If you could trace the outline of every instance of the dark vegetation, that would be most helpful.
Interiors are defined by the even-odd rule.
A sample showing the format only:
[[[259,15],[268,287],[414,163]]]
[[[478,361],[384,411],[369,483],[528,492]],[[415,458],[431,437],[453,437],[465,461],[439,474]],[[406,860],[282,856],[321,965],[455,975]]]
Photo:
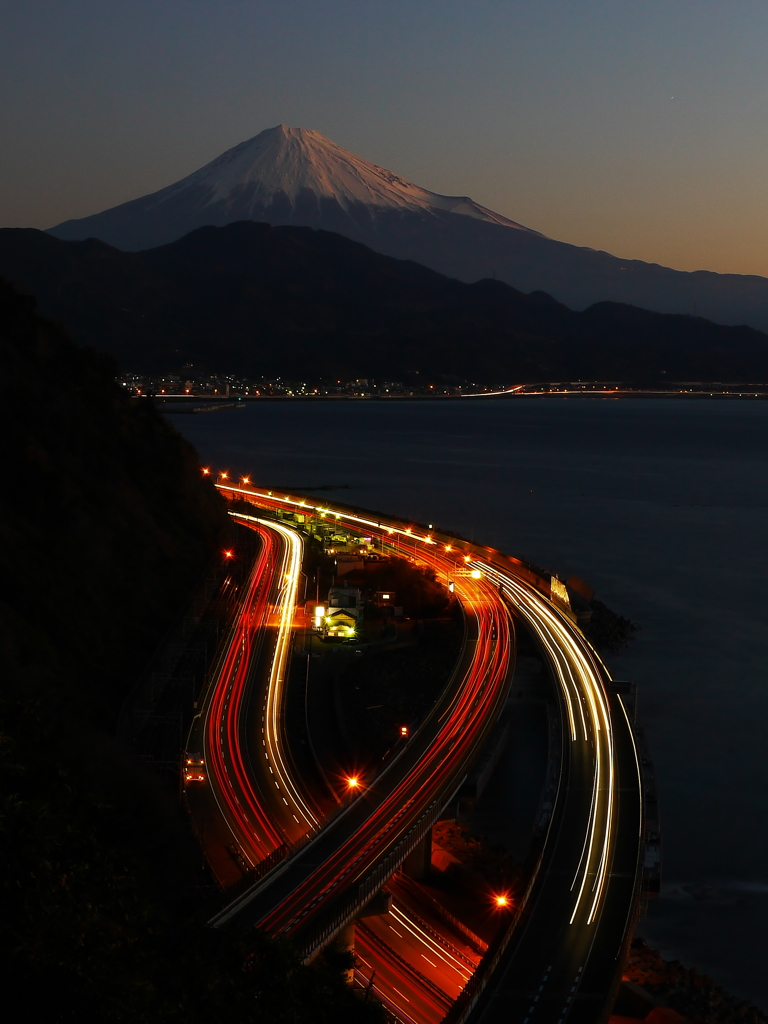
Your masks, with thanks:
[[[613,611],[597,598],[591,601],[592,616],[584,631],[586,636],[596,648],[603,652],[611,654],[618,652],[626,647],[640,627],[625,617]]]
[[[412,732],[433,705],[449,678],[456,664],[461,646],[460,625],[454,620],[427,621],[413,628],[411,644],[395,649],[373,652],[349,664],[341,679],[345,718],[348,733],[355,738],[360,756],[380,757],[398,740],[401,725],[408,726]]]
[[[422,566],[416,566],[406,558],[390,557],[383,561],[369,563],[364,571],[347,573],[340,581],[358,587],[371,597],[377,592],[393,592],[396,597],[394,604],[403,608],[403,615],[411,619],[429,619],[448,614],[452,603],[451,595],[445,587],[439,583],[433,570]],[[368,607],[365,618],[378,618],[387,614],[387,610]]]
[[[340,680],[347,733],[355,739],[360,757],[380,757],[398,741],[401,726],[407,726],[412,731],[429,711],[450,677],[460,654],[464,628],[460,607],[430,569],[416,566],[405,559],[393,558],[359,574],[350,574],[343,578],[368,593],[388,590],[396,594],[396,602],[407,618],[397,628],[395,646],[368,650],[364,657],[349,662]],[[382,609],[366,608],[366,629],[369,634],[379,635],[382,623],[394,622]]]
[[[314,969],[302,968],[290,947],[236,931],[214,932],[204,925],[213,907],[201,883],[200,858],[176,799],[155,776],[138,768],[132,753],[114,740],[115,715],[136,677],[216,549],[225,517],[217,494],[201,477],[194,452],[148,403],[132,404],[114,383],[115,366],[109,358],[74,346],[60,330],[34,313],[34,303],[0,282],[0,416],[5,486],[0,502],[2,540],[0,642],[0,844],[2,850],[0,946],[4,1004],[23,1021],[218,1022],[323,1022],[379,1020],[379,1008],[355,1001],[343,986],[339,963],[324,961]]]
[[[577,313],[542,292],[523,293],[495,279],[465,284],[414,263],[381,255],[334,232],[242,221],[222,227],[203,227],[168,245],[140,252],[122,252],[97,240],[65,241],[32,229],[0,229],[0,270],[39,296],[43,311],[63,321],[80,342],[110,349],[126,371],[168,371],[189,362],[213,371],[303,379],[371,377],[400,380],[491,383],[594,379],[646,382],[677,380],[764,380],[768,378],[768,336],[751,328],[721,326],[695,316],[661,314],[619,303],[601,302]]]
[[[492,846],[485,836],[473,836],[466,825],[451,819],[443,819],[435,824],[432,835],[433,849],[439,849],[450,856],[444,860],[442,870],[456,884],[474,898],[479,908],[486,909],[489,891],[512,893],[520,889],[522,870],[506,852],[502,846]]]

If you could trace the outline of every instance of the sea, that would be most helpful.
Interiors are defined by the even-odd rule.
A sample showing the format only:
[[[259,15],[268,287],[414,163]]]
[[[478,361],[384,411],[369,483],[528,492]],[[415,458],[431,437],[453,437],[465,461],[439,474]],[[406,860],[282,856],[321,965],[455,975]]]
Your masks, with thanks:
[[[603,602],[641,627],[627,651],[608,660],[614,676],[637,683],[639,719],[648,737],[659,783],[663,846],[663,885],[637,931],[664,956],[711,975],[720,985],[768,1010],[768,401],[525,396],[516,398],[415,401],[254,401],[243,408],[205,415],[169,417],[213,470],[242,474],[268,489],[318,490],[316,494],[452,530],[567,577],[573,573],[587,582]]]

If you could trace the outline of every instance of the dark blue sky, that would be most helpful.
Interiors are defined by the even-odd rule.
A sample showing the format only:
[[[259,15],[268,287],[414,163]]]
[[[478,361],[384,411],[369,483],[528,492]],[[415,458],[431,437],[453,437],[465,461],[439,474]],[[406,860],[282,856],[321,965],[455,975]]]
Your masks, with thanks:
[[[0,0],[0,224],[44,227],[148,193],[185,175],[231,146],[278,122],[320,130],[340,144],[434,191],[463,194],[554,237],[686,269],[700,268],[768,275],[766,172],[768,121],[768,3],[748,0],[313,0],[160,0]]]

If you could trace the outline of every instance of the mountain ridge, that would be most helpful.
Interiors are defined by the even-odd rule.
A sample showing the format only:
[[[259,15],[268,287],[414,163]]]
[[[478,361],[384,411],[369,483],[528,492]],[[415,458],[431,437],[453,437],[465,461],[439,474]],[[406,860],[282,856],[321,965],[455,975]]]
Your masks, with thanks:
[[[621,302],[665,313],[697,314],[723,324],[745,324],[768,331],[768,278],[752,275],[719,274],[705,270],[686,272],[552,239],[488,209],[466,197],[439,196],[338,146],[315,131],[279,125],[231,148],[200,169],[161,190],[85,218],[66,221],[50,229],[54,236],[75,241],[95,236],[122,250],[137,251],[171,243],[203,225],[223,226],[246,218],[274,225],[304,226],[337,232],[384,255],[413,260],[443,274],[467,282],[495,276],[523,292],[543,290],[577,311],[603,300]]]
[[[175,242],[143,252],[122,252],[99,241],[67,242],[33,229],[0,229],[0,272],[36,295],[44,312],[63,321],[80,342],[112,352],[129,372],[167,371],[190,362],[217,372],[302,379],[373,377],[399,379],[409,372],[439,380],[463,380],[475,383],[524,382],[578,379],[667,380],[768,380],[768,336],[746,326],[727,327],[689,316],[660,314],[615,303],[601,303],[577,313],[543,292],[523,293],[500,281],[487,278],[470,284],[444,276],[420,264],[384,256],[337,233],[243,221],[222,228],[203,227]]]

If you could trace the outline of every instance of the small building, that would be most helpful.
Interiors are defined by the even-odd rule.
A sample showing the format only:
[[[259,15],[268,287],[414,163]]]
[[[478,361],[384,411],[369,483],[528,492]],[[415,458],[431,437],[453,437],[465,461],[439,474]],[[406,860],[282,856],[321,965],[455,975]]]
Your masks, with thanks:
[[[345,609],[338,609],[328,608],[324,620],[324,628],[323,632],[325,636],[343,639],[350,639],[356,635],[358,620],[356,615],[351,614],[351,610]]]
[[[322,631],[324,635],[329,637],[350,638],[354,637],[363,614],[361,593],[359,589],[352,587],[335,587],[330,588],[327,606],[324,613]]]

